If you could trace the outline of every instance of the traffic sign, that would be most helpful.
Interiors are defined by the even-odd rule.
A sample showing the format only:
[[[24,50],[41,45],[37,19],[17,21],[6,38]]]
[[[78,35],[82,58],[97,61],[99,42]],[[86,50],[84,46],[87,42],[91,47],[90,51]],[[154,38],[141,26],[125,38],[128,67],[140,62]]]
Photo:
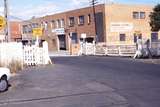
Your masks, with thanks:
[[[4,28],[6,24],[5,18],[1,16],[0,17],[0,30]]]
[[[42,36],[43,34],[43,29],[41,28],[33,28],[32,32],[33,30],[33,36]]]

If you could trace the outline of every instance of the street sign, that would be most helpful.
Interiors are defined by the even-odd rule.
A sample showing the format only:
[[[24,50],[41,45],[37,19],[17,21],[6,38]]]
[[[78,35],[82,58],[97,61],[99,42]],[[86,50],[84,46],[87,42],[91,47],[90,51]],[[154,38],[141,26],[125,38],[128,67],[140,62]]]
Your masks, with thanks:
[[[6,23],[5,18],[1,16],[0,17],[0,30],[4,28]]]
[[[33,30],[33,36],[42,36],[43,34],[43,29],[41,28],[33,28],[32,32]]]

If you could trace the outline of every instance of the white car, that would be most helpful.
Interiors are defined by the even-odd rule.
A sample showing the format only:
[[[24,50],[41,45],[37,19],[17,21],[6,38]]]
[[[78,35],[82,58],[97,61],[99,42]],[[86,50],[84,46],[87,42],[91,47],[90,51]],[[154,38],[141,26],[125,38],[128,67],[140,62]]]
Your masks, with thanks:
[[[0,92],[4,92],[4,91],[8,90],[8,85],[9,87],[8,80],[10,79],[11,75],[10,70],[7,68],[0,67]]]

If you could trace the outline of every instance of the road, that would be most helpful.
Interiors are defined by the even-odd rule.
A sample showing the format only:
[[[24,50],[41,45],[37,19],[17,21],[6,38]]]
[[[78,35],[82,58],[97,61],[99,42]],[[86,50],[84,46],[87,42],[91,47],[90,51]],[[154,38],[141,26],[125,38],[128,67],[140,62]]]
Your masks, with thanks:
[[[59,57],[52,59],[55,63],[54,65],[42,66],[30,68],[27,68],[16,76],[11,79],[11,86],[8,91],[4,93],[0,93],[0,107],[160,107],[160,71],[160,65],[142,63],[129,58],[109,57],[85,56],[79,57]]]

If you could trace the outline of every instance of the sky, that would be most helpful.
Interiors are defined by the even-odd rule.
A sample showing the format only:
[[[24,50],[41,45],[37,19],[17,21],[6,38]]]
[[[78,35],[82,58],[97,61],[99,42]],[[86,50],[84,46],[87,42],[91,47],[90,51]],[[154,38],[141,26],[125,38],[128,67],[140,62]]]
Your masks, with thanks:
[[[33,16],[38,17],[42,16],[49,15],[74,9],[84,7],[89,6],[89,0],[8,0],[9,4],[9,12],[10,16],[14,19],[24,20],[32,18]],[[125,4],[140,4],[155,5],[159,3],[160,3],[160,0],[98,0],[99,3],[110,2]],[[3,0],[0,0],[0,15],[3,15]]]

